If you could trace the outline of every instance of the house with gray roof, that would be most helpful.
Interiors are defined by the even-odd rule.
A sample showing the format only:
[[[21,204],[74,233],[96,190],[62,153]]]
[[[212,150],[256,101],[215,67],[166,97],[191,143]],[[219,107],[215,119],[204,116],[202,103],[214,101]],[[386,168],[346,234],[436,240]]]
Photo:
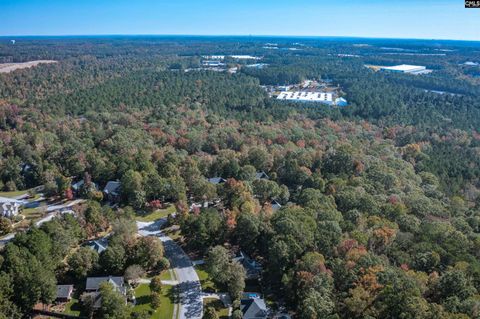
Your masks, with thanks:
[[[125,285],[124,277],[112,276],[105,277],[87,277],[85,292],[91,295],[94,301],[93,306],[94,309],[99,309],[101,306],[101,297],[99,291],[100,287],[102,283],[107,282],[111,284],[115,290],[121,293],[125,298],[125,302],[127,301],[126,297],[127,293],[127,288]]]
[[[262,265],[258,262],[251,258],[245,253],[242,251],[240,251],[238,256],[234,257],[233,260],[239,262],[244,268],[246,272],[246,279],[257,279],[261,276],[263,269]]]
[[[275,200],[272,200],[271,205],[273,211],[276,211],[278,210],[283,206]]]
[[[267,175],[264,171],[259,171],[261,172],[257,172],[256,175],[256,179],[269,179],[268,173]]]
[[[212,177],[214,178],[209,178],[208,181],[209,182],[216,185],[225,183],[227,181],[221,177]]]
[[[92,240],[86,243],[85,246],[95,251],[99,254],[100,254],[107,249],[108,245],[108,238],[99,238],[101,239],[93,240]]]
[[[92,182],[87,185],[85,184],[85,180],[83,179],[76,181],[75,183],[71,184],[71,188],[75,196],[80,196],[84,188],[88,187],[88,191],[94,191],[98,190],[98,187],[96,183]]]
[[[114,289],[123,294],[124,295],[126,295],[126,289],[124,279],[124,277],[118,276],[107,276],[105,277],[89,277],[87,278],[85,291],[88,292],[96,292],[99,290],[100,286],[103,282],[108,282],[113,285]]]
[[[73,285],[57,285],[56,301],[59,302],[69,302],[72,298],[72,294],[74,289]]]
[[[248,299],[245,299],[241,300],[241,304],[240,308],[243,314],[243,319],[263,319],[267,318],[269,312],[264,300],[260,298],[252,298]]]
[[[119,201],[121,196],[121,182],[119,181],[109,181],[106,185],[103,191],[104,194],[107,200],[112,201]]]

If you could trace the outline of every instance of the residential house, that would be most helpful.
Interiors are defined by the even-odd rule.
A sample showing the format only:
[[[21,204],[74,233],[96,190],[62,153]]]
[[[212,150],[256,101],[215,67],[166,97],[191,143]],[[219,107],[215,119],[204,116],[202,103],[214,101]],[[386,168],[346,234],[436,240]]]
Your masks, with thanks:
[[[108,201],[117,202],[120,200],[121,196],[121,182],[119,181],[109,181],[106,185],[103,191],[105,197]]]
[[[71,188],[74,194],[77,196],[79,195],[80,191],[84,184],[84,180],[83,179],[76,182],[71,185]]]
[[[220,177],[212,177],[214,178],[209,178],[208,181],[209,182],[216,185],[225,183],[226,181],[226,180]]]
[[[85,186],[86,187],[84,179],[82,179],[72,184],[71,187],[72,190],[74,195],[76,196],[80,196],[81,193]],[[88,191],[94,191],[98,190],[98,186],[95,183],[91,182],[89,187]]]
[[[125,285],[124,277],[107,276],[109,277],[87,277],[85,292],[91,294],[94,299],[94,304],[93,308],[98,310],[101,306],[101,298],[99,292],[100,285],[105,282],[110,283],[116,291],[120,292],[121,294],[125,296],[125,301],[126,303],[127,288]]]
[[[256,179],[269,179],[269,176],[263,171],[259,171],[261,172],[257,172],[256,175]]]
[[[271,204],[272,208],[273,211],[277,211],[278,210],[283,206],[275,200],[272,200]]]
[[[108,246],[108,239],[106,238],[101,238],[99,239],[90,241],[85,244],[85,246],[90,248],[95,251],[99,254],[106,250]]]
[[[4,217],[11,218],[18,215],[19,213],[19,208],[26,202],[24,201],[18,200],[11,198],[0,197],[0,216]]]
[[[240,308],[243,314],[243,319],[263,319],[267,318],[269,312],[264,300],[260,298],[248,298],[250,299],[245,299],[241,300],[241,304]]]
[[[57,285],[57,291],[56,298],[56,302],[62,303],[65,302],[69,302],[72,298],[73,291],[74,289],[73,285]]]
[[[232,259],[235,261],[239,262],[244,268],[246,272],[246,279],[258,279],[262,273],[263,269],[262,265],[250,257],[242,251],[240,251],[238,256]]]
[[[103,282],[108,282],[113,285],[115,289],[124,295],[126,295],[127,290],[126,289],[125,284],[124,277],[118,276],[107,276],[105,277],[89,277],[87,278],[85,291],[88,292],[96,292],[99,290],[100,286]]]

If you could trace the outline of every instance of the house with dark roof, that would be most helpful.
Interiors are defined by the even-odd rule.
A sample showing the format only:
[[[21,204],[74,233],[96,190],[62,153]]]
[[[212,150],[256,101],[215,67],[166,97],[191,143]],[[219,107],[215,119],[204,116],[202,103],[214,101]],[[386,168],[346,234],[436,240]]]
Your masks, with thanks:
[[[114,289],[123,294],[124,295],[126,295],[126,289],[125,284],[124,277],[118,276],[107,276],[105,277],[89,277],[87,278],[85,291],[88,292],[95,292],[99,290],[100,286],[103,282],[108,282],[113,285]]]
[[[113,202],[119,201],[121,196],[121,182],[119,181],[109,181],[106,185],[103,191],[104,194],[106,199]]]
[[[221,177],[212,177],[214,178],[209,178],[208,181],[209,182],[216,185],[225,183],[227,181]]]
[[[278,210],[283,206],[275,200],[272,200],[271,205],[273,211],[276,211]]]
[[[267,318],[269,312],[264,300],[260,298],[252,298],[248,299],[245,299],[241,300],[241,304],[240,308],[243,314],[243,319],[263,319]]]
[[[73,285],[57,285],[56,302],[62,303],[63,302],[69,302],[72,298],[73,291],[74,289]]]
[[[82,179],[70,185],[72,186],[71,187],[72,191],[75,196],[80,196],[82,191],[85,187],[88,187],[89,192],[90,191],[94,191],[98,190],[98,187],[96,183],[92,182],[87,185],[85,185],[85,181],[86,180]]]
[[[263,270],[263,268],[261,264],[248,256],[247,254],[242,251],[241,250],[237,256],[233,258],[233,260],[239,262],[244,268],[246,272],[246,279],[258,279],[260,276]]]
[[[108,238],[100,238],[100,239],[88,241],[85,245],[84,243],[85,247],[88,247],[95,251],[99,254],[106,250],[108,246]]]
[[[261,172],[257,172],[256,175],[256,179],[269,179],[269,176],[263,171],[259,171]]]
[[[71,185],[72,191],[76,194],[78,194],[83,186],[84,184],[84,180],[82,180],[84,179],[80,180],[72,184]]]
[[[99,309],[101,306],[101,297],[99,291],[101,283],[107,282],[111,284],[115,290],[121,293],[125,298],[125,302],[127,301],[126,297],[127,293],[127,288],[125,285],[124,277],[112,276],[106,277],[87,277],[85,292],[91,294],[94,301],[93,309]]]

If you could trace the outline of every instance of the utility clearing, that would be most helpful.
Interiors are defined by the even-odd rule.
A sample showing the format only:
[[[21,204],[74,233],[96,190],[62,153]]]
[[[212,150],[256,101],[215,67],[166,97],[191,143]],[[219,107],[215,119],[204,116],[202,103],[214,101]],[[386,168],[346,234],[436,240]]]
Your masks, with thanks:
[[[37,61],[33,61],[18,63],[0,63],[0,73],[8,73],[12,72],[16,70],[29,68],[34,67],[40,64],[46,64],[57,63],[57,61],[51,60],[35,60]]]

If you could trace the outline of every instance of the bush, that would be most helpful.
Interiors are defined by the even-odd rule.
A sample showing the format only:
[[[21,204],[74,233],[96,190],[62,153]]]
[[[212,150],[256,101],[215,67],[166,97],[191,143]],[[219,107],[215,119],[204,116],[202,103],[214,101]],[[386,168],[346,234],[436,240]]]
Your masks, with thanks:
[[[154,276],[151,281],[149,286],[150,286],[151,291],[157,293],[161,293],[162,291],[162,286],[163,286],[161,281],[161,277],[159,276]]]
[[[170,264],[169,260],[165,257],[162,257],[158,262],[156,266],[158,271],[160,272],[166,270],[170,268]]]
[[[6,218],[2,217],[0,217],[0,235],[4,235],[10,233],[12,230],[12,224],[10,220]]]
[[[151,302],[152,308],[156,309],[160,307],[161,305],[161,298],[160,293],[156,292],[152,292],[151,297]]]

